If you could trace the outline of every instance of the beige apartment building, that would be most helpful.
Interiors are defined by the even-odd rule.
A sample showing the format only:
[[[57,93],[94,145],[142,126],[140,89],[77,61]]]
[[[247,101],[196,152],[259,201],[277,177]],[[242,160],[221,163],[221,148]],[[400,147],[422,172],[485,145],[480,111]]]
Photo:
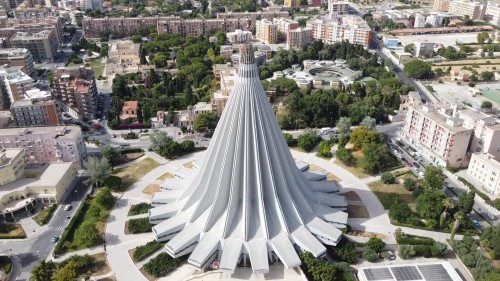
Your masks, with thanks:
[[[270,21],[266,19],[264,19],[256,22],[256,34],[255,39],[262,42],[266,44],[276,44],[278,41],[278,29],[277,25]]]
[[[25,162],[25,157],[24,150],[22,149],[4,148],[0,148],[0,186],[4,185],[17,180],[23,177]]]
[[[10,40],[11,45],[16,48],[24,48],[28,49],[31,53],[35,61],[40,62],[54,62],[57,56],[57,52],[59,45],[56,34],[54,29],[52,30],[44,30],[36,33],[20,32],[16,33]]]
[[[487,153],[492,154],[494,158],[500,157],[500,125],[495,117],[483,113],[472,109],[462,109],[457,111],[457,117],[464,120],[464,127],[466,127],[474,130],[472,141],[471,140],[469,151],[472,153]]]
[[[12,128],[0,129],[0,147],[7,148],[23,148],[25,151],[25,158],[27,163],[43,163],[66,162],[75,162],[79,167],[83,167],[83,162],[87,157],[87,151],[83,139],[81,128],[78,126],[50,126],[48,127],[38,127]]]
[[[278,32],[285,34],[286,34],[291,30],[293,30],[299,28],[300,26],[298,22],[287,18],[274,18],[272,21],[277,27]]]
[[[433,163],[443,166],[449,165],[455,167],[465,167],[469,162],[469,158],[467,151],[469,144],[473,134],[473,130],[463,126],[464,120],[457,117],[456,108],[442,107],[435,107],[431,105],[416,105],[408,107],[408,110],[403,128],[403,135],[412,143],[421,149],[424,157],[431,159]]]
[[[488,22],[489,23],[496,26],[500,26],[500,2],[489,2],[486,11],[486,16],[485,18]]]
[[[33,87],[34,80],[29,76],[20,70],[19,71],[20,67],[12,67],[8,68],[0,68],[0,81],[7,96],[11,104],[16,101],[26,99],[27,95],[26,96],[27,91],[31,90]]]
[[[94,111],[94,105],[97,94],[96,84],[93,69],[90,67],[76,66],[74,67],[63,67],[57,68],[54,72],[54,85],[53,89],[54,91],[53,95],[55,96],[65,104],[75,110],[82,117],[92,118]]]
[[[462,0],[456,0],[454,1],[450,1],[449,6],[448,12],[456,14],[462,16],[469,16],[471,20],[484,20],[485,18],[486,10],[487,6],[487,2],[472,1]]]
[[[3,65],[15,66],[19,66],[23,72],[29,75],[33,74],[35,70],[34,65],[33,58],[30,51],[25,48],[10,48],[6,49],[0,49],[0,64]]]
[[[288,48],[301,49],[306,45],[312,42],[312,29],[310,28],[299,28],[292,30],[288,31],[287,38],[287,46]]]
[[[283,6],[289,8],[296,8],[300,7],[300,5],[301,1],[299,0],[285,0]]]
[[[365,21],[361,17],[349,15],[350,16],[342,16],[335,20],[330,20],[316,19],[307,22],[307,28],[312,29],[312,37],[318,40],[322,40],[328,44],[332,44],[336,42],[341,42],[347,40],[351,43],[364,45],[365,47],[369,49],[371,37],[371,29]]]
[[[496,195],[496,196],[500,195],[500,163],[496,160],[494,156],[488,153],[476,153],[472,155],[471,160],[468,167],[467,172],[471,177],[481,183],[481,189],[485,190],[491,194]]]
[[[131,72],[135,72],[139,71],[140,61],[140,44],[136,44],[129,40],[121,41],[111,44],[106,61],[105,71],[106,75],[118,74],[123,75]]]
[[[444,12],[448,12],[449,8],[449,6],[450,0],[434,0],[433,5],[433,9],[437,11]]]
[[[231,43],[243,44],[244,43],[250,43],[252,39],[252,32],[247,30],[236,29],[235,31],[226,33],[227,40]]]
[[[229,63],[227,64],[217,64],[213,65],[213,71],[215,79],[218,81],[219,85],[218,90],[213,92],[211,95],[211,101],[212,111],[216,112],[220,117],[222,113],[228,100],[230,94],[235,84],[235,81],[237,77],[238,68]]]

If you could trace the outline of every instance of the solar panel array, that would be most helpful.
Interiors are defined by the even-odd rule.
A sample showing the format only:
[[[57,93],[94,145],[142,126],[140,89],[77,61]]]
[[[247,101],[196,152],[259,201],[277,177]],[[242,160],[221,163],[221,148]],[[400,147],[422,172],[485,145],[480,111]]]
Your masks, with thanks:
[[[373,280],[392,280],[393,278],[388,268],[374,268],[372,269],[363,269],[364,273],[368,280],[372,281]]]
[[[414,266],[401,266],[397,267],[391,267],[391,270],[394,275],[395,279],[398,281],[422,280],[423,279],[417,268]]]
[[[418,265],[418,268],[426,280],[439,281],[454,281],[443,266],[442,264],[433,264],[431,265]]]

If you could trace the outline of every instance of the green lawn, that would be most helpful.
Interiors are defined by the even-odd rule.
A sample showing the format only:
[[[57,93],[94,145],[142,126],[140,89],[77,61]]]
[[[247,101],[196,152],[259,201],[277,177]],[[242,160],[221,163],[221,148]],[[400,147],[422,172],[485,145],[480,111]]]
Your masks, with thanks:
[[[496,90],[483,90],[482,89],[481,94],[486,97],[492,101],[498,103],[496,104],[500,104],[500,91]]]
[[[101,62],[101,60],[100,58],[92,62],[85,64],[86,65],[87,65],[93,68],[94,72],[94,75],[96,79],[103,74],[105,66],[105,64]],[[83,66],[84,64],[76,64],[72,62],[71,62],[66,66]]]

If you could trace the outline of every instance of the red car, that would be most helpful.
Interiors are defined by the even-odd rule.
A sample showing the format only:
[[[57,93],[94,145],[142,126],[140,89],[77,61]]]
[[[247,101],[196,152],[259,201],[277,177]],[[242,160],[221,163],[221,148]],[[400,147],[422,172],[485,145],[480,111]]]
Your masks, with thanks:
[[[413,167],[413,164],[409,162],[406,162],[406,165],[409,167]]]

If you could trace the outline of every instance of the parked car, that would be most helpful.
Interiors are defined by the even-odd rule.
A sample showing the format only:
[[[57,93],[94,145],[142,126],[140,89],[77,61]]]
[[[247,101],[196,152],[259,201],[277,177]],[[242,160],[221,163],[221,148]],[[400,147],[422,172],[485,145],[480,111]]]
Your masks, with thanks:
[[[492,220],[496,220],[496,218],[493,214],[489,213],[487,213],[487,216]]]
[[[390,251],[387,251],[388,258],[391,260],[395,260],[396,257],[395,256],[393,252],[394,251],[388,250]]]
[[[65,211],[67,211],[71,210],[72,206],[70,205],[66,205],[64,208]]]
[[[52,241],[51,239],[52,243],[57,243],[55,242],[59,241],[60,237],[58,236],[54,236],[53,238],[52,236]]]
[[[406,166],[411,167],[413,167],[413,164],[409,162],[406,162]]]
[[[473,220],[473,224],[478,228],[480,228],[480,225],[478,221],[477,220]]]
[[[418,171],[418,175],[423,178],[424,177],[424,173],[420,171],[419,173]]]
[[[417,168],[420,168],[420,166],[417,162],[413,162],[413,166]]]

